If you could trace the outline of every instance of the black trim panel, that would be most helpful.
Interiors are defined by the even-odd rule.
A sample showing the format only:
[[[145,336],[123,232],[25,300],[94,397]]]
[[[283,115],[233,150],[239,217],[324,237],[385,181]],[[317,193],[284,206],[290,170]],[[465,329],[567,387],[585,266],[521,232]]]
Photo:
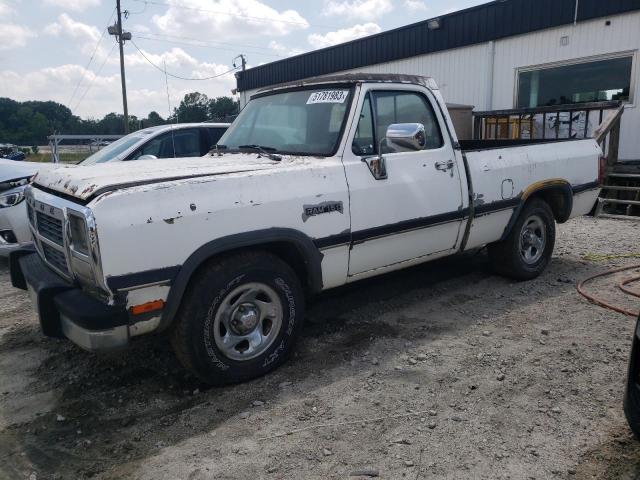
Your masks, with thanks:
[[[585,184],[577,185],[571,187],[574,195],[575,194],[582,193],[582,192],[598,188],[600,187],[600,182],[598,181],[593,181],[595,182],[590,182]]]
[[[481,216],[498,211],[512,208],[516,208],[521,202],[521,197],[514,197],[514,198],[497,201],[479,205],[475,205],[475,218]]]
[[[170,267],[166,267],[116,276],[107,277],[106,281],[107,285],[112,291],[116,291],[133,287],[159,283],[164,282],[171,282],[177,275],[180,270],[181,266],[172,266]]]
[[[406,220],[401,222],[374,227],[368,229],[357,231],[352,233],[352,244],[358,244],[376,238],[429,227],[439,224],[447,223],[464,219],[468,214],[468,208],[436,215]]]
[[[351,244],[351,233],[347,231],[347,232],[326,237],[314,239],[313,242],[318,249],[332,248],[340,245]]]

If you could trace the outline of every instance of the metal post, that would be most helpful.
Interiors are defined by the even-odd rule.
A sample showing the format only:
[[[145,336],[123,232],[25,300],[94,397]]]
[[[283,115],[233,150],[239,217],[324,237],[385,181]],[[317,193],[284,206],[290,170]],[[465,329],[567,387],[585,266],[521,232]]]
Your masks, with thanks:
[[[125,73],[124,60],[123,45],[124,43],[122,27],[121,11],[120,0],[116,0],[117,16],[117,38],[119,45],[121,78],[123,102],[124,124],[124,131],[125,135],[129,133],[128,114]]]

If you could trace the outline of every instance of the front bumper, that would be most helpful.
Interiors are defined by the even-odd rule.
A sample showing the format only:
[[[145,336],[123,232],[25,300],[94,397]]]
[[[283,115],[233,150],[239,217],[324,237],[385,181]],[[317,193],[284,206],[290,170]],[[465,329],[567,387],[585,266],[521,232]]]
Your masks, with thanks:
[[[11,278],[13,286],[28,291],[34,308],[39,317],[41,328],[45,335],[60,338],[66,337],[84,349],[91,351],[112,350],[126,346],[129,342],[129,319],[126,308],[106,305],[65,280],[46,266],[39,256],[31,250],[24,249],[10,253],[9,261]]]

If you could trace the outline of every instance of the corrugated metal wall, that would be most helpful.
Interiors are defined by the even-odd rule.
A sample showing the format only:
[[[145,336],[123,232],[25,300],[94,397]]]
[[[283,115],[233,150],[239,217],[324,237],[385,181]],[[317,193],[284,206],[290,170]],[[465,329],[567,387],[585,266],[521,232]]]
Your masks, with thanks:
[[[555,28],[500,40],[467,47],[347,70],[345,72],[403,73],[430,76],[437,81],[447,102],[473,105],[479,110],[515,108],[516,76],[518,69],[540,65],[584,59],[589,57],[627,52],[635,53],[632,87],[634,104],[628,105],[623,118],[620,155],[622,159],[640,159],[640,109],[636,107],[640,100],[640,58],[637,51],[640,47],[640,12],[634,12]],[[246,101],[256,90],[242,92],[242,100]],[[569,37],[569,45],[561,46],[559,39],[564,36]],[[493,73],[490,67],[494,48]],[[605,26],[605,20],[611,20],[611,26]]]
[[[239,74],[238,89],[244,91],[284,82],[403,59],[419,55],[457,48],[572,23],[574,19],[576,0],[501,0],[442,16],[442,27],[436,30],[429,30],[425,21],[332,47],[256,67]],[[640,9],[640,0],[579,0],[578,21]]]

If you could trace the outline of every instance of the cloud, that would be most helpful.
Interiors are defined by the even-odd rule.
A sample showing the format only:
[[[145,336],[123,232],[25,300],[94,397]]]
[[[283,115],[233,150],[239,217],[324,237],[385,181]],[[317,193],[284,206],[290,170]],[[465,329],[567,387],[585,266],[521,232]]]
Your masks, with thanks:
[[[298,55],[306,52],[306,50],[299,48],[290,48],[285,45],[274,40],[272,40],[268,45],[270,49],[271,49],[279,55],[284,56],[291,56]]]
[[[88,8],[96,7],[100,5],[101,1],[99,0],[71,0],[73,1],[65,0],[45,0],[45,3],[54,6],[59,7],[70,10],[77,11],[82,11]]]
[[[144,67],[154,68],[148,61],[163,69],[166,61],[167,71],[171,68],[184,67],[193,67],[199,64],[197,60],[180,48],[175,47],[170,50],[159,54],[154,54],[142,49],[143,54],[137,51],[134,53],[125,55],[125,65],[128,67]]]
[[[8,4],[0,3],[0,18],[10,16],[8,15],[13,15],[16,11],[10,6]]]
[[[409,10],[412,12],[416,13],[421,12],[427,12],[429,9],[425,3],[424,1],[418,0],[405,0],[404,2],[404,6]]]
[[[315,34],[308,35],[308,41],[314,48],[321,48],[343,43],[358,38],[381,32],[381,27],[374,23],[367,23],[362,25],[358,24],[348,28],[330,32],[325,35]]]
[[[0,50],[8,50],[19,47],[24,47],[27,43],[29,39],[38,36],[33,31],[25,27],[19,25],[9,24],[0,24]]]
[[[75,20],[65,13],[59,15],[57,21],[49,24],[44,27],[43,32],[48,35],[55,36],[63,36],[74,39],[79,42],[82,53],[89,54],[93,52],[97,42],[101,36],[101,32],[97,27],[80,22]],[[106,51],[99,50],[98,54],[102,55],[106,55]]]
[[[379,18],[393,10],[393,5],[391,0],[354,0],[340,1],[330,0],[325,5],[321,13],[326,16],[337,16],[362,20],[371,20]]]
[[[257,0],[181,0],[177,2],[173,0],[169,0],[170,5],[164,14],[152,16],[152,23],[165,34],[180,35],[188,35],[193,37],[231,39],[261,36],[283,36],[295,31],[303,30],[309,27],[309,23],[295,10],[279,11]]]

